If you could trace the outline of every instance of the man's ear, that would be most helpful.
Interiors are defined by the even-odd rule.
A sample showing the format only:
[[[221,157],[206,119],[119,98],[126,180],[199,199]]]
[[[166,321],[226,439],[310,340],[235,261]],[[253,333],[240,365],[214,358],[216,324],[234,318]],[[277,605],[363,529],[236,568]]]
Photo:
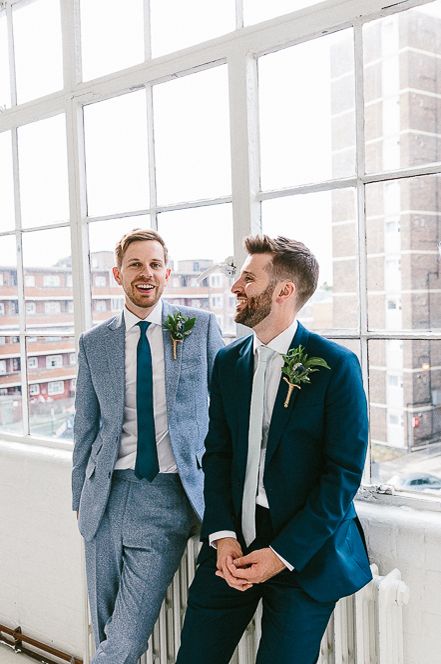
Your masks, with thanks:
[[[113,267],[112,270],[115,281],[120,285],[121,285],[121,280],[120,271],[118,267]]]
[[[280,284],[278,291],[278,298],[285,300],[295,296],[296,291],[295,284],[291,281],[285,281]]]

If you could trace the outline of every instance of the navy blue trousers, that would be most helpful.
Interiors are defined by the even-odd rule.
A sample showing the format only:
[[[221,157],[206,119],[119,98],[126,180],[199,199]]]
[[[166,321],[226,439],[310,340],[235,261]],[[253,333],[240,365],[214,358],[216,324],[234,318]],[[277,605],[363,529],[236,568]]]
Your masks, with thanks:
[[[189,601],[182,634],[181,647],[175,664],[228,664],[241,637],[256,610],[258,603],[262,598],[262,635],[255,664],[315,664],[318,658],[321,640],[336,602],[318,602],[306,594],[297,583],[295,572],[283,571],[264,583],[255,585],[245,592],[234,590],[222,579],[216,576],[216,551],[204,544],[200,564],[189,592]],[[268,510],[258,507],[257,522],[257,536],[249,550],[259,549],[269,545],[273,535]]]

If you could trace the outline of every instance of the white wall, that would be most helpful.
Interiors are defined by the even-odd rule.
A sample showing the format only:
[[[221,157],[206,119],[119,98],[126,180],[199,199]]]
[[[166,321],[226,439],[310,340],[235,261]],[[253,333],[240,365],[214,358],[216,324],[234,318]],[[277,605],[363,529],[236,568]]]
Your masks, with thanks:
[[[12,628],[20,626],[25,633],[79,657],[83,656],[83,639],[82,560],[81,539],[77,531],[76,518],[71,509],[70,476],[71,452],[20,444],[0,442],[0,623]]]
[[[0,503],[1,507],[0,566],[0,622],[12,627],[20,625],[26,633],[78,656],[83,655],[84,609],[82,598],[83,578],[81,568],[81,541],[76,528],[76,520],[70,508],[70,470],[71,456],[69,452],[11,443],[0,442]],[[357,508],[365,528],[371,560],[379,565],[380,573],[385,574],[395,567],[401,569],[403,579],[410,588],[410,603],[404,610],[405,640],[405,664],[429,664],[440,661],[441,645],[441,512],[380,504],[374,499],[369,502],[358,502]]]

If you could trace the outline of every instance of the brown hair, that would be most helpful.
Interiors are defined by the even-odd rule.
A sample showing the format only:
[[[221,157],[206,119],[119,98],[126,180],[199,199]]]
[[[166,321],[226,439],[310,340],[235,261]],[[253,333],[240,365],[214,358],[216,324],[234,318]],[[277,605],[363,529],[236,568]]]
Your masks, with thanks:
[[[115,260],[118,268],[121,268],[123,257],[129,245],[136,241],[156,241],[160,243],[163,248],[165,265],[167,264],[168,258],[168,250],[162,237],[155,231],[150,229],[146,230],[142,229],[133,229],[133,230],[125,234],[117,243],[115,247]]]
[[[264,235],[247,236],[244,241],[244,245],[249,255],[267,253],[272,255],[272,261],[269,268],[274,281],[287,279],[293,282],[296,288],[297,309],[300,309],[316,290],[318,281],[319,267],[317,260],[310,250],[301,242],[281,236],[274,238]]]

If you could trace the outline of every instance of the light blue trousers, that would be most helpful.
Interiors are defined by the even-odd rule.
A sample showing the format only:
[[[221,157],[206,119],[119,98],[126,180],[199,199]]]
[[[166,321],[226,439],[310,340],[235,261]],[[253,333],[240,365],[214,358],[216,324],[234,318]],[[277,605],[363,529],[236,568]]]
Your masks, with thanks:
[[[134,664],[145,651],[167,589],[179,564],[188,539],[198,527],[198,520],[187,498],[177,474],[159,474],[152,482],[137,479],[132,470],[115,471],[107,508],[96,535],[91,542],[86,542],[86,564],[89,600],[97,650],[91,664]]]

